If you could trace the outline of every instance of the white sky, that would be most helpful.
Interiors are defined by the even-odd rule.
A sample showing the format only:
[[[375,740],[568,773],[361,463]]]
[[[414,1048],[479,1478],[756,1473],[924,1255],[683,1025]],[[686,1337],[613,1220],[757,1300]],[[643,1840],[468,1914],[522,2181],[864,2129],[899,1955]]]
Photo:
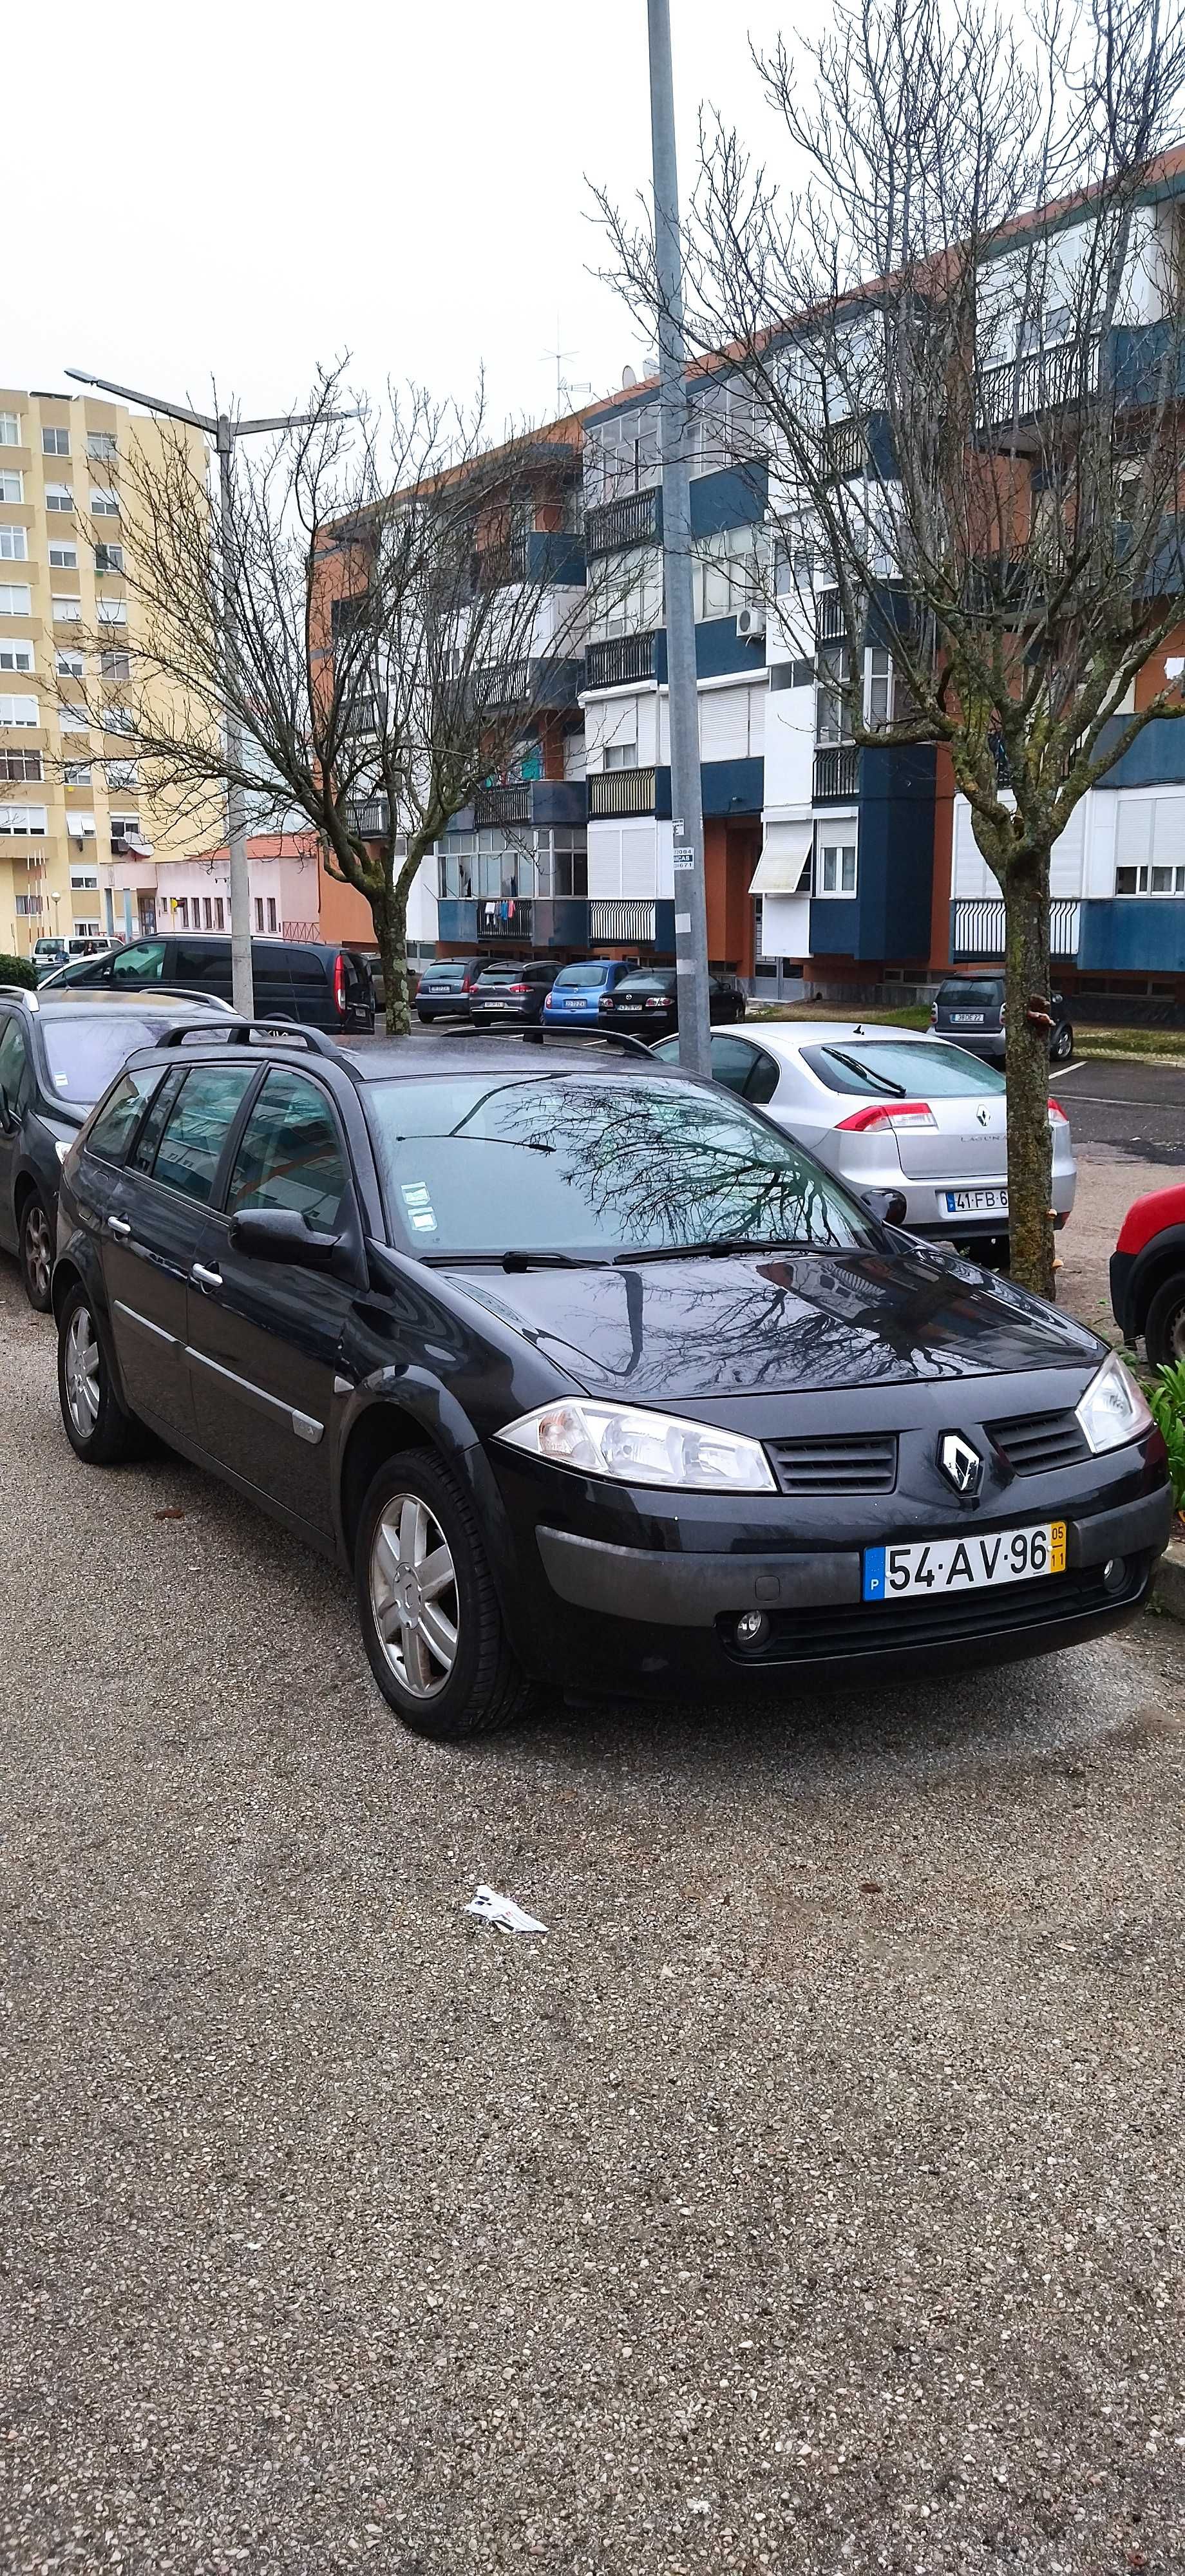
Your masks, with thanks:
[[[377,394],[388,376],[425,380],[437,394],[468,392],[484,360],[493,421],[555,412],[557,313],[567,378],[608,393],[646,353],[625,309],[586,272],[601,256],[585,178],[625,201],[650,178],[645,0],[411,0],[213,0],[197,13],[130,0],[96,13],[88,0],[57,0],[53,10],[9,11],[4,42],[7,202],[25,217],[9,238],[29,285],[0,297],[0,383],[56,391],[69,364],[208,406],[211,377],[249,413],[284,408],[307,387],[316,361],[352,351],[351,381]],[[691,180],[699,102],[719,107],[777,162],[780,142],[746,49],[817,15],[818,0],[671,0],[682,188]]]

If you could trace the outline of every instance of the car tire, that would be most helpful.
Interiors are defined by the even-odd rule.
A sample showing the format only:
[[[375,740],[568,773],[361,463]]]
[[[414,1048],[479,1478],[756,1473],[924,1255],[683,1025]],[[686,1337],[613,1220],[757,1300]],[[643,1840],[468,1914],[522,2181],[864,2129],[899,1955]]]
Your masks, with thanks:
[[[58,1363],[59,1397],[64,1428],[75,1454],[87,1464],[116,1465],[142,1453],[148,1438],[137,1419],[126,1412],[117,1395],[105,1348],[91,1308],[90,1293],[81,1281],[75,1281],[67,1291],[59,1316]]]
[[[473,1506],[463,1488],[433,1450],[399,1451],[378,1468],[362,1503],[355,1548],[356,1601],[367,1655],[379,1689],[405,1725],[415,1733],[448,1744],[475,1739],[514,1723],[529,1711],[536,1693],[510,1649]],[[432,1563],[431,1593],[424,1597],[415,1567]]]
[[[1185,1361],[1185,1270],[1174,1274],[1162,1284],[1151,1300],[1144,1323],[1144,1341],[1149,1364],[1158,1367]]]
[[[1062,1023],[1054,1031],[1050,1053],[1052,1061],[1059,1064],[1069,1062],[1073,1054],[1074,1042],[1074,1034],[1070,1023]]]
[[[30,1192],[21,1211],[19,1226],[19,1255],[22,1280],[29,1304],[39,1313],[49,1313],[51,1305],[50,1283],[54,1253],[53,1226],[42,1195],[35,1190]]]

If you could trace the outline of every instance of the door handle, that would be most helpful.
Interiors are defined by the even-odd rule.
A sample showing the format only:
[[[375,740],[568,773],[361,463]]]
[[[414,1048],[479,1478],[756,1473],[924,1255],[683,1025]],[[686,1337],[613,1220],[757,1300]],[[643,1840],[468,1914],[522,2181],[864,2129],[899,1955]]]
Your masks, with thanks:
[[[191,1270],[191,1278],[203,1287],[214,1289],[220,1289],[223,1283],[220,1271],[208,1268],[195,1261]]]
[[[108,1230],[112,1235],[122,1238],[130,1236],[132,1229],[130,1222],[112,1216],[107,1220]]]

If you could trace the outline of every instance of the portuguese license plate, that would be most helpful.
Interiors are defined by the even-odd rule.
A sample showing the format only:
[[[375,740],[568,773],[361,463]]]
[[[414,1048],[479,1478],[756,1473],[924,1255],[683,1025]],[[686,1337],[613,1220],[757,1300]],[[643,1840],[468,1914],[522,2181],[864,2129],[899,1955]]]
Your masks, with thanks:
[[[952,1012],[950,1016],[952,1025],[982,1027],[986,1016],[981,1012],[974,1013],[968,1012]]]
[[[965,1214],[970,1215],[1008,1213],[1008,1193],[1005,1187],[979,1189],[945,1190],[940,1195],[947,1214]]]
[[[992,1530],[929,1542],[903,1543],[865,1549],[863,1556],[863,1599],[879,1603],[918,1597],[932,1600],[978,1589],[1017,1583],[1066,1571],[1066,1523],[1056,1522],[1012,1530]]]

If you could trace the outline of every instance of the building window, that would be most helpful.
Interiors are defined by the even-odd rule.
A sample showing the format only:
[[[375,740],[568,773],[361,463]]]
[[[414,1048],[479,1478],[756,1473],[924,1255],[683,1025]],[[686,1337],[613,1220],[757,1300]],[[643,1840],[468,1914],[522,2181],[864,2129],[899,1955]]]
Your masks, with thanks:
[[[86,706],[73,704],[64,704],[59,706],[59,725],[63,733],[89,732],[90,720]]]
[[[47,484],[45,488],[45,505],[47,512],[72,513],[74,508],[74,499],[72,487],[64,484]]]
[[[109,681],[124,681],[130,678],[130,656],[128,652],[119,650],[103,650],[100,654],[100,674],[102,679]]]
[[[1117,897],[1152,894],[1160,896],[1185,895],[1185,865],[1154,865],[1118,866],[1115,875],[1115,893]]]
[[[48,549],[50,568],[78,570],[78,553],[77,546],[69,541],[51,541]]]
[[[277,928],[277,915],[276,900],[270,896],[267,900],[267,924],[269,932],[275,933]]]
[[[30,674],[34,671],[34,647],[29,639],[10,639],[0,638],[0,672],[14,672]]]
[[[0,446],[18,446],[22,444],[20,416],[6,412],[0,412]]]
[[[22,837],[44,837],[47,829],[47,809],[43,806],[9,803],[0,805],[0,835]]]
[[[15,910],[19,917],[40,917],[43,909],[43,898],[39,895],[18,894],[15,899]]]
[[[0,526],[0,561],[24,561],[28,560],[27,532],[23,526],[11,525]]]
[[[63,766],[64,785],[69,788],[88,788],[92,782],[92,768],[89,760],[80,762],[66,762]]]
[[[115,491],[110,489],[92,488],[90,492],[90,509],[92,515],[116,518],[120,515],[120,506],[118,496]]]
[[[96,837],[96,821],[93,812],[72,812],[67,814],[67,829],[71,838],[78,840]]]
[[[0,779],[11,781],[41,782],[43,777],[43,760],[40,750],[17,749],[0,751]]]
[[[82,864],[70,866],[70,885],[72,890],[97,890],[98,882],[96,869],[93,865]]]
[[[697,543],[694,548],[693,580],[696,619],[705,621],[735,614],[740,608],[752,604],[759,594],[761,550],[765,541],[763,532],[750,524],[726,530]]]
[[[124,735],[130,734],[135,728],[132,713],[128,708],[118,705],[110,705],[103,710],[101,719],[103,728],[107,734]]]
[[[138,841],[140,833],[139,815],[135,814],[121,814],[112,812],[109,817],[109,826],[113,844],[117,841]]]
[[[853,675],[852,655],[847,645],[835,644],[821,648],[817,657],[816,686],[816,742],[821,745],[850,742],[852,738],[851,719],[843,692],[851,683]]]
[[[38,701],[34,696],[0,695],[0,726],[35,728],[39,723]]]
[[[14,505],[23,503],[23,474],[18,470],[0,469],[0,503]]]
[[[122,574],[124,570],[124,547],[120,544],[101,541],[94,545],[95,572],[99,575],[110,574]]]
[[[186,898],[177,898],[176,907],[179,918],[180,927],[185,930],[189,929],[188,908],[188,902]]]
[[[134,760],[113,760],[106,764],[107,785],[109,791],[129,792],[139,786],[138,763]]]
[[[636,741],[629,743],[607,743],[604,749],[603,764],[606,770],[632,769],[638,767],[638,751]]]
[[[225,926],[225,912],[224,899],[217,896],[214,900],[215,916],[215,926],[221,932]]]
[[[80,620],[82,614],[80,597],[74,595],[54,595],[52,599],[52,614],[55,622],[67,622]]]
[[[26,584],[7,584],[0,584],[0,615],[12,615],[31,616],[31,587]]]
[[[106,431],[89,431],[86,438],[86,452],[89,460],[111,462],[115,460],[117,455],[117,439],[114,433]]]
[[[638,547],[607,555],[589,569],[589,634],[593,641],[643,632],[660,627],[663,621],[663,572],[661,552],[655,547]]]
[[[59,676],[74,677],[82,677],[84,673],[84,654],[78,649],[58,647],[55,651],[55,670]]]
[[[255,924],[256,930],[262,933],[264,925],[263,912],[263,902],[261,898],[254,899]]]
[[[42,452],[46,455],[69,456],[70,452],[69,430],[64,427],[42,427]]]
[[[868,658],[867,710],[869,725],[886,726],[893,722],[894,677],[892,656],[885,647],[871,647]]]
[[[855,841],[821,840],[818,851],[816,894],[828,897],[850,897],[856,894],[857,866],[857,852]]]
[[[96,602],[98,624],[106,626],[127,624],[127,603],[123,597],[110,597],[100,593]]]
[[[75,934],[82,937],[102,938],[101,922],[95,917],[84,917],[76,915],[74,922]]]

